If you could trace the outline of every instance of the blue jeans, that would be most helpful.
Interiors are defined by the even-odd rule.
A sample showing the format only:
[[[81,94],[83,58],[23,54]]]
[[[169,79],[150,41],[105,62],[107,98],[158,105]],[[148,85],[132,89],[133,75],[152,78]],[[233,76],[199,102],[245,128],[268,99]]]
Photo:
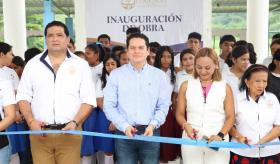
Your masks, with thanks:
[[[6,146],[0,149],[0,160],[1,164],[9,164],[11,154],[11,150],[9,146],[10,145]]]
[[[115,150],[117,161],[118,164],[138,164],[138,160],[141,164],[158,164],[159,162],[160,143],[131,140],[115,139]],[[137,128],[137,135],[141,135],[145,132],[145,128]],[[160,131],[161,130],[157,129],[154,132],[154,136],[158,136],[160,135]],[[120,135],[124,135],[124,133],[116,130],[116,134]]]

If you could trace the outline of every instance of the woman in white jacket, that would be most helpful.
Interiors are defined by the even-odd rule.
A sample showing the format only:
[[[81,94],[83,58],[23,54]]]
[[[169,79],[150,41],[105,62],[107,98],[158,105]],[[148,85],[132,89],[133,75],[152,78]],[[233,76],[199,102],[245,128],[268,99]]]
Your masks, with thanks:
[[[194,79],[185,82],[181,85],[178,96],[178,103],[176,113],[176,117],[177,121],[181,126],[184,131],[182,137],[182,138],[197,139],[202,139],[207,137],[209,142],[216,141],[229,140],[228,133],[234,123],[234,110],[233,95],[230,86],[226,82],[222,80],[217,56],[214,50],[209,48],[202,48],[195,56],[195,65]],[[229,151],[225,149],[214,150],[209,148],[184,145],[182,149],[183,164],[193,163],[198,164],[229,164],[230,155]]]

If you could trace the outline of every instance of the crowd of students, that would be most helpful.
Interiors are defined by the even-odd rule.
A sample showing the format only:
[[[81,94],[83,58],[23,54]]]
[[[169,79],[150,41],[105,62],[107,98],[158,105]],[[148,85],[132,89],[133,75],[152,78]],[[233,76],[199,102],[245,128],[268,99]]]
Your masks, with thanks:
[[[141,163],[145,164],[170,163],[174,162],[188,164],[211,163],[215,164],[240,163],[280,163],[280,145],[251,148],[250,145],[258,145],[279,141],[280,131],[280,33],[273,36],[271,46],[271,56],[264,60],[263,64],[256,64],[257,58],[253,45],[243,40],[237,41],[233,35],[223,35],[220,40],[220,47],[221,51],[218,56],[212,48],[202,47],[202,36],[196,32],[189,33],[186,43],[186,48],[180,52],[174,52],[171,47],[152,42],[137,28],[128,28],[126,46],[112,45],[110,35],[102,34],[97,38],[97,42],[88,44],[83,51],[76,51],[74,41],[70,39],[67,27],[62,22],[54,21],[47,25],[44,32],[46,40],[47,49],[42,52],[35,48],[27,50],[25,54],[25,60],[12,54],[12,46],[0,41],[0,131],[41,130],[47,129],[66,130],[80,130],[123,135],[132,137],[136,134],[147,136],[158,136],[213,141],[229,141],[247,144],[249,148],[237,149],[213,148],[170,144],[85,136],[78,136],[62,134],[0,136],[0,161],[6,164],[25,164],[32,163],[49,164],[53,163],[111,164],[115,163],[124,164]]]

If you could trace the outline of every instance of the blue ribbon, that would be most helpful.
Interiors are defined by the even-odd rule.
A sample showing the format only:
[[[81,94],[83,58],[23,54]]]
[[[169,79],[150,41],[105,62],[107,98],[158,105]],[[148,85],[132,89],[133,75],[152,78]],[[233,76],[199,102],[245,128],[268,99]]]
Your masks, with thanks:
[[[4,132],[0,132],[0,135],[12,135],[33,134],[60,134],[62,133],[67,134],[82,135],[89,136],[102,137],[109,138],[122,139],[135,140],[152,142],[156,142],[174,144],[188,145],[206,147],[230,148],[256,148],[260,147],[276,145],[280,145],[280,142],[272,142],[261,145],[250,145],[233,142],[218,141],[214,141],[209,143],[207,141],[203,140],[194,140],[183,138],[160,137],[156,136],[151,136],[135,135],[134,137],[130,138],[126,136],[122,135],[111,134],[103,133],[92,132],[75,130],[69,130],[65,131],[59,130],[36,130],[34,131],[20,131]]]

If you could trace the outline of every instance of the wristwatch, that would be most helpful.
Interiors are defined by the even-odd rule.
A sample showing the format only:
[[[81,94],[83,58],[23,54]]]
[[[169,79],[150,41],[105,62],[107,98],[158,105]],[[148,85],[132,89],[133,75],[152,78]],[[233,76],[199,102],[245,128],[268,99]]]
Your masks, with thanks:
[[[222,132],[220,132],[216,135],[218,136],[222,139],[224,139],[224,135],[225,136]]]
[[[79,125],[76,120],[72,120],[68,123],[73,122],[76,126],[77,128]]]

